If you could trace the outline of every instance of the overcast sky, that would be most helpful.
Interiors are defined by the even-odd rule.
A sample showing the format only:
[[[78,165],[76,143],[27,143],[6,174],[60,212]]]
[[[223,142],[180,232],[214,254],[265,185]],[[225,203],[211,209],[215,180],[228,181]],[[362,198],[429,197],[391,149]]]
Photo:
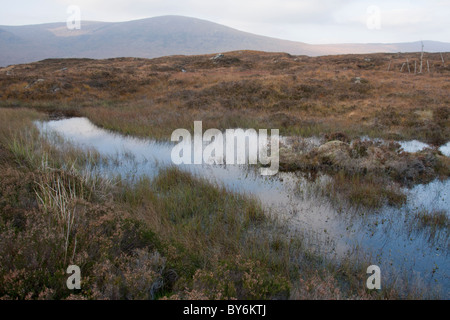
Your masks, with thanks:
[[[52,22],[65,22],[68,17],[67,9],[71,4],[80,7],[82,20],[107,21],[125,21],[165,15],[181,15],[205,19],[232,27],[243,31],[285,39],[310,43],[337,43],[354,42],[363,43],[384,42],[404,42],[422,40],[432,40],[450,42],[450,0],[385,0],[377,1],[355,0],[206,0],[44,0],[3,0],[0,12],[0,25],[19,25]]]

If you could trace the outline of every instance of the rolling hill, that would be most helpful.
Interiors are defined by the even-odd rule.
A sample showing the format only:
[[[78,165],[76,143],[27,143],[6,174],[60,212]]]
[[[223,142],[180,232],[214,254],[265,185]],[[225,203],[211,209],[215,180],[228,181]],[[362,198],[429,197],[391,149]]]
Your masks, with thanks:
[[[315,45],[272,38],[244,32],[215,23],[200,19],[178,16],[164,16],[119,23],[83,21],[80,30],[68,30],[65,23],[56,23],[21,26],[0,26],[0,66],[31,62],[49,58],[92,58],[99,59],[119,57],[131,57],[150,58],[173,55],[189,55],[214,53],[238,50],[253,50],[275,52],[286,52],[290,54],[316,56],[334,54],[387,52],[416,52],[421,50],[421,42],[389,44],[343,44]],[[431,52],[450,51],[450,43],[446,43],[431,41],[424,41],[426,51]]]

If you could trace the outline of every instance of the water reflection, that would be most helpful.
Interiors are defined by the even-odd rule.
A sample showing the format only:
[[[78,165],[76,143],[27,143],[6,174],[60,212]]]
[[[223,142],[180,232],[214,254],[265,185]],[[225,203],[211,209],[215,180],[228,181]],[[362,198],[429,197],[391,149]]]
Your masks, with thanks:
[[[330,201],[319,192],[321,185],[328,183],[330,178],[323,175],[312,181],[299,174],[291,173],[280,173],[274,177],[262,177],[257,170],[244,166],[182,165],[180,168],[216,183],[222,184],[230,190],[258,197],[263,205],[292,226],[292,232],[300,231],[305,234],[310,246],[317,248],[321,253],[340,257],[361,248],[372,257],[372,263],[379,265],[388,277],[395,271],[418,275],[424,282],[443,286],[443,294],[448,298],[450,285],[448,273],[450,267],[449,256],[448,229],[432,237],[426,232],[414,228],[415,213],[421,210],[440,210],[449,214],[450,203],[450,179],[444,182],[436,181],[426,185],[419,185],[408,191],[409,196],[406,205],[401,208],[386,207],[372,212],[350,208],[334,208]],[[131,180],[144,174],[154,178],[160,168],[172,165],[171,152],[174,144],[123,136],[98,128],[85,118],[73,118],[69,119],[35,123],[42,133],[55,133],[74,144],[86,149],[94,148],[103,156],[109,157],[112,161],[97,168],[103,174],[113,176],[118,174]],[[404,149],[415,150],[423,145],[413,142],[402,145]],[[53,139],[55,144],[62,143],[57,139]]]

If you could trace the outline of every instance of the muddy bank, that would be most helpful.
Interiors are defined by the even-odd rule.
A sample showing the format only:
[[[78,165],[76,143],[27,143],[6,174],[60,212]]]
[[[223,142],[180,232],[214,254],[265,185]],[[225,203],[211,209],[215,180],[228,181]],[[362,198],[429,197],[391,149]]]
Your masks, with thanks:
[[[437,178],[445,179],[450,177],[450,159],[436,148],[427,147],[417,152],[406,152],[400,143],[393,141],[358,139],[350,142],[344,134],[334,134],[318,139],[286,138],[280,150],[280,171],[306,171],[335,173],[341,172],[347,175],[372,176],[382,177],[388,180],[398,182],[404,185],[411,185],[429,182]]]

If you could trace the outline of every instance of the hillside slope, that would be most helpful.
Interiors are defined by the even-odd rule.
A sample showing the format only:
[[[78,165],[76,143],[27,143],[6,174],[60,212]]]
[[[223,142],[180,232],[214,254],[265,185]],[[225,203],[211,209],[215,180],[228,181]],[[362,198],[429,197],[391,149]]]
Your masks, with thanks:
[[[421,47],[420,43],[387,44],[343,44],[315,45],[272,38],[244,32],[211,22],[193,18],[178,16],[164,16],[126,22],[115,23],[83,21],[81,25],[81,30],[68,30],[65,23],[57,23],[23,26],[0,26],[0,66],[38,61],[48,58],[92,58],[99,59],[121,57],[131,57],[150,58],[173,55],[188,55],[205,54],[241,50],[253,50],[273,52],[286,52],[290,54],[316,56],[334,54],[384,52],[415,52],[420,51]],[[425,41],[425,50],[429,52],[450,51],[450,44],[430,41]]]

